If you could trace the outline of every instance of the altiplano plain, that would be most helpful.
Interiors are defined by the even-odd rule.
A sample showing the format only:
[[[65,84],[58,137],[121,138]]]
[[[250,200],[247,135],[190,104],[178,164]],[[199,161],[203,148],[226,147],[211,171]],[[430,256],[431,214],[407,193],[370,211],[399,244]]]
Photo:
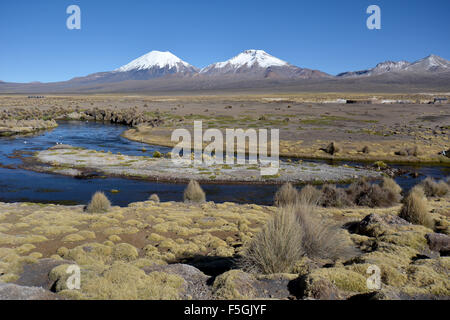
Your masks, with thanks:
[[[15,95],[0,96],[0,131],[5,139],[43,134],[66,120],[109,122],[127,125],[122,138],[151,144],[172,147],[171,132],[177,128],[193,129],[193,122],[201,120],[204,128],[280,129],[280,152],[285,170],[278,177],[265,177],[280,184],[291,180],[295,186],[283,185],[274,197],[274,206],[211,202],[198,185],[188,186],[184,196],[185,202],[160,202],[157,195],[152,195],[148,201],[134,202],[125,207],[116,206],[101,195],[87,207],[32,203],[0,203],[0,296],[14,297],[13,292],[44,299],[425,299],[448,299],[450,292],[448,273],[450,268],[449,248],[450,196],[448,175],[440,177],[440,181],[424,180],[410,191],[401,189],[392,179],[399,173],[390,166],[400,163],[447,168],[450,164],[449,104],[432,104],[432,94],[356,94],[350,93],[199,96],[87,95],[30,97]],[[55,144],[53,148],[35,151],[23,160],[47,165],[47,172],[77,176],[86,168],[103,172],[103,177],[128,174],[133,178],[150,180],[170,169],[169,155],[158,153],[135,156]],[[279,248],[265,247],[266,254],[288,251],[288,232],[295,232],[294,227],[301,228],[302,249],[278,258],[281,263],[272,270],[270,266],[248,267],[248,261],[257,258],[251,248],[265,235],[282,237]],[[221,167],[213,168],[186,168],[174,174],[185,182],[193,179],[205,184],[235,179],[250,183],[261,179],[257,170],[249,177],[249,167]],[[67,267],[75,264],[81,268],[81,289],[72,291],[67,285]],[[370,289],[366,284],[368,266],[377,265],[381,271],[381,289]],[[271,234],[291,214],[296,214],[295,226]],[[340,240],[333,244],[327,243],[326,237]],[[331,185],[337,180],[346,180],[338,187]],[[328,164],[308,162],[312,160],[327,160]],[[326,171],[342,175],[334,179]],[[312,246],[318,251],[310,255]],[[369,181],[361,176],[376,178]]]

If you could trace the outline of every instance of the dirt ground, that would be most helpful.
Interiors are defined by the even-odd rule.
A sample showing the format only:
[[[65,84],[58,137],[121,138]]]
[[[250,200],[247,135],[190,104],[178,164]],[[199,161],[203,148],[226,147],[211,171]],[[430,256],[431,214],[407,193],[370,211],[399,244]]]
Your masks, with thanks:
[[[24,96],[0,96],[0,112],[7,113],[17,108],[46,110],[60,108],[71,112],[94,109],[129,110],[133,113],[140,113],[162,119],[162,123],[156,127],[141,126],[138,130],[132,129],[123,134],[127,138],[158,145],[173,146],[170,136],[174,129],[182,127],[192,130],[194,120],[202,120],[204,128],[217,128],[223,130],[227,128],[280,129],[280,155],[285,156],[375,161],[379,160],[395,162],[424,162],[449,163],[450,159],[440,153],[450,148],[449,136],[450,104],[429,104],[433,96],[429,94],[404,95],[400,94],[376,94],[372,95],[335,93],[316,94],[213,96],[169,96],[165,97],[110,95],[80,96],[51,96],[40,99],[29,99]],[[339,151],[331,155],[321,150],[331,142],[335,142]],[[339,103],[338,99],[352,99],[354,103]],[[388,101],[402,101],[402,103],[381,103]],[[366,152],[361,151],[367,146]]]

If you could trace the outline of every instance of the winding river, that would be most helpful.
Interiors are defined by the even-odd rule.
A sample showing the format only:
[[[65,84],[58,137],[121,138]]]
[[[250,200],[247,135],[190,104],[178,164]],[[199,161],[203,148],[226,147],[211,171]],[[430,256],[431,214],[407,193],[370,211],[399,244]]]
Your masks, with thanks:
[[[151,155],[156,150],[166,153],[170,148],[149,145],[127,140],[121,137],[121,133],[128,128],[124,126],[96,122],[62,121],[56,129],[40,133],[32,136],[0,137],[0,201],[5,202],[28,202],[74,204],[84,204],[88,202],[94,192],[101,190],[105,192],[114,205],[125,206],[132,202],[147,200],[150,194],[157,193],[162,201],[181,201],[185,184],[164,183],[118,178],[77,179],[59,175],[34,172],[18,168],[22,162],[21,158],[14,156],[19,152],[33,152],[47,149],[57,143],[61,143],[91,149],[108,151],[130,155]],[[274,194],[278,186],[271,185],[219,184],[207,184],[202,186],[207,196],[207,200],[219,203],[228,201],[241,203],[272,204]],[[421,174],[417,178],[413,178],[408,175],[397,177],[396,180],[404,189],[408,189],[426,176],[437,178],[447,177],[450,173],[450,168],[437,166],[407,166],[395,165]],[[111,190],[119,190],[119,193],[112,193]],[[146,152],[141,152],[145,146]]]

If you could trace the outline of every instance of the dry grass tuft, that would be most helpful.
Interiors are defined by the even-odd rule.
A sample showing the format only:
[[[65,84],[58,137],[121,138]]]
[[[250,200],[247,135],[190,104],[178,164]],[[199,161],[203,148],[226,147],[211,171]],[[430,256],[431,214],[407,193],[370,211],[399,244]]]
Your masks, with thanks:
[[[332,224],[325,220],[321,219],[316,215],[314,215],[314,207],[307,205],[301,204],[293,208],[297,217],[297,220],[301,226],[302,232],[302,243],[301,243],[304,254],[311,259],[327,259],[335,261],[340,258],[345,259],[355,255],[358,251],[351,244],[345,236],[344,231],[337,226]]]
[[[399,215],[402,218],[414,224],[423,225],[430,228],[434,227],[433,221],[429,215],[427,203],[423,188],[419,186],[414,187],[403,201],[403,205]]]
[[[436,182],[435,180],[429,177],[428,177],[420,183],[420,185],[423,189],[426,196],[429,197],[441,197],[447,195],[449,192],[449,187],[447,183],[443,181]]]
[[[187,202],[201,203],[206,201],[206,197],[204,192],[198,182],[194,180],[191,180],[186,188],[184,192],[184,201]]]
[[[280,207],[288,206],[291,205],[295,205],[295,204],[298,200],[298,198],[299,194],[297,189],[290,183],[284,183],[279,189],[276,193],[274,197],[274,202],[275,206]]]
[[[152,202],[159,203],[160,201],[159,196],[157,194],[153,194],[149,197],[149,201],[154,201]]]
[[[402,190],[402,189],[392,178],[384,177],[382,183],[382,187],[392,192],[397,194],[401,194]]]
[[[321,220],[313,215],[313,207],[308,205],[298,203],[294,206],[283,207],[263,228],[252,240],[244,252],[242,260],[243,268],[253,272],[257,272],[267,274],[291,272],[295,262],[299,261],[303,256],[307,256],[312,259],[328,259],[335,260],[339,258],[348,258],[356,253],[356,249],[352,247],[350,243],[339,228]]]
[[[418,147],[416,146],[408,148],[404,148],[394,153],[397,155],[402,156],[411,156],[418,157],[416,156],[420,155],[420,151]]]
[[[301,227],[293,210],[283,210],[274,216],[252,240],[244,253],[242,263],[244,268],[250,271],[268,274],[288,272],[292,269],[294,263],[302,257],[304,253],[301,245],[302,241],[302,232]]]
[[[320,203],[322,195],[321,191],[311,185],[306,185],[300,190],[299,195],[299,202],[302,204],[306,204],[314,206],[318,205]]]
[[[103,192],[96,192],[93,196],[91,200],[86,209],[87,212],[92,213],[104,213],[110,210],[111,204],[110,202]]]

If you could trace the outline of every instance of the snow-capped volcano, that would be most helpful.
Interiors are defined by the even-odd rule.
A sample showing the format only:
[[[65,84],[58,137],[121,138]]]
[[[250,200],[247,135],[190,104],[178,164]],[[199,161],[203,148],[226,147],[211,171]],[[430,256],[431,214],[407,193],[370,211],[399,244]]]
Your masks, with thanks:
[[[247,50],[226,61],[222,62],[218,62],[208,66],[202,69],[199,73],[207,73],[214,69],[238,69],[244,67],[250,68],[256,65],[262,68],[267,68],[273,66],[287,66],[288,63],[269,54],[262,50]]]
[[[178,77],[189,77],[198,73],[198,69],[169,52],[152,51],[113,71],[107,72],[102,72],[89,75],[85,77],[71,79],[71,81],[96,83],[117,82],[132,80],[148,80],[167,76]]]
[[[248,77],[256,78],[260,77],[267,78],[301,78],[318,77],[327,75],[321,72],[307,69],[303,69],[292,65],[287,62],[273,56],[262,50],[250,49],[252,50],[247,50],[226,61],[214,63],[200,70],[200,74],[217,76],[224,75],[245,75]]]
[[[176,72],[184,72],[187,70],[191,70],[195,71],[196,68],[171,53],[171,52],[152,51],[115,70],[117,72],[123,72],[136,71],[149,70],[154,68],[163,69],[173,70]]]

